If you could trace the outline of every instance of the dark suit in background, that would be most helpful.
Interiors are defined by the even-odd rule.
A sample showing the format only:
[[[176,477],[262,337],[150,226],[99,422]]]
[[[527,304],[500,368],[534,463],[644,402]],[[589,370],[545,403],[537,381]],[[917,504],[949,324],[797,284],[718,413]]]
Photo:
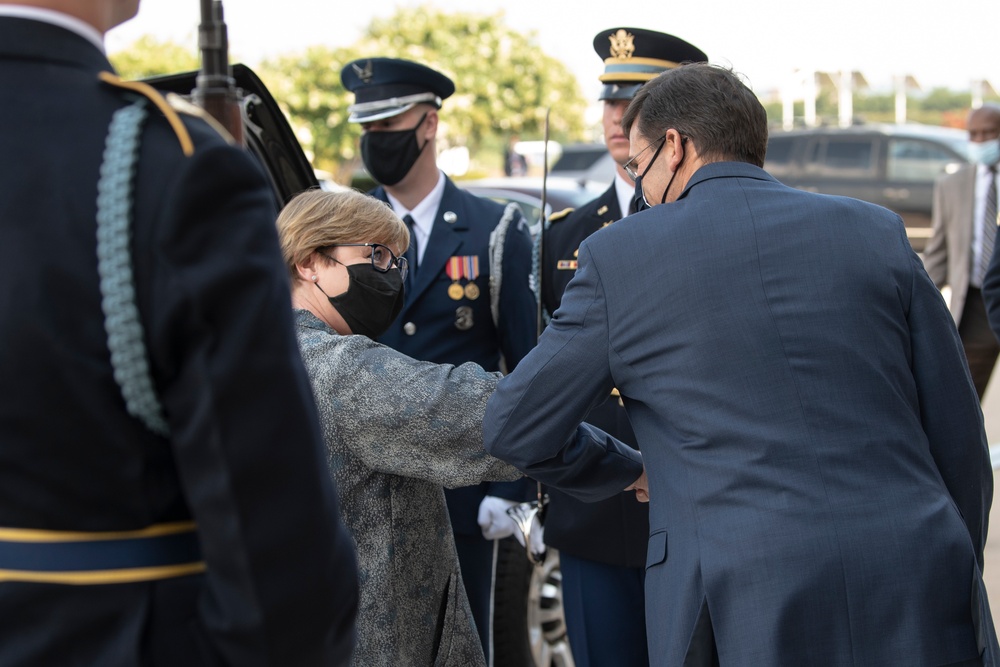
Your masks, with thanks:
[[[987,163],[964,165],[953,173],[941,175],[935,183],[933,207],[933,232],[924,254],[924,265],[931,278],[939,288],[948,285],[951,291],[950,309],[960,334],[970,371],[980,399],[983,397],[1000,351],[1000,346],[990,327],[985,311],[981,290],[984,278],[984,267],[989,262],[992,241],[984,243],[984,223],[987,175]],[[970,112],[967,123],[971,149],[997,142],[1000,137],[1000,106],[989,104]],[[991,159],[995,170],[999,155]],[[988,222],[996,229],[996,217]],[[996,181],[995,171],[991,178]]]
[[[0,125],[0,313],[0,572],[0,665],[344,665],[351,654],[357,595],[356,566],[325,464],[316,411],[293,333],[288,283],[277,243],[273,199],[263,175],[246,152],[230,146],[203,121],[186,116],[176,133],[150,101],[141,136],[134,193],[131,249],[139,309],[156,392],[163,406],[171,436],[161,438],[128,413],[112,370],[100,294],[96,250],[97,183],[111,114],[143,97],[97,79],[113,68],[97,47],[79,34],[39,21],[0,16]],[[121,547],[100,558],[87,549],[116,544],[95,536],[190,523],[197,525],[191,560],[202,560],[208,569],[201,574],[138,578],[137,582],[82,585],[38,583],[52,571],[30,571],[22,582],[10,570],[47,567],[37,555],[18,559],[20,530],[81,533],[73,542],[52,544],[53,568],[81,582],[77,569],[122,577],[120,558],[137,553]],[[183,567],[186,562],[139,550],[138,559]],[[182,134],[193,141],[193,154],[182,153]]]

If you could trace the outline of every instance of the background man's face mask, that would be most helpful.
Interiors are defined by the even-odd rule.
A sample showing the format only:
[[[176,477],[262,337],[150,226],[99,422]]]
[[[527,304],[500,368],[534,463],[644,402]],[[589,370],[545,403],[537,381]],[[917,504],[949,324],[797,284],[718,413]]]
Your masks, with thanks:
[[[424,148],[418,144],[417,131],[427,117],[426,112],[415,127],[407,130],[387,131],[366,131],[361,138],[361,155],[366,168],[373,178],[382,185],[391,186],[400,182],[408,173]]]
[[[1000,139],[994,139],[978,143],[970,142],[968,146],[968,151],[970,158],[973,162],[989,166],[1000,162]]]

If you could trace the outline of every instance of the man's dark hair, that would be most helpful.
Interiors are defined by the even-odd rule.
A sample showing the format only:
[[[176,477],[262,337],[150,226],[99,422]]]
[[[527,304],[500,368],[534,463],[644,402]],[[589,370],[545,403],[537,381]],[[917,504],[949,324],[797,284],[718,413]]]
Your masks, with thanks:
[[[691,63],[669,70],[646,83],[635,95],[624,114],[621,125],[628,136],[633,124],[638,122],[638,131],[645,139],[656,140],[672,128],[692,142],[700,157],[706,162],[737,161],[763,166],[768,136],[766,112],[756,96],[731,69],[703,63]]]

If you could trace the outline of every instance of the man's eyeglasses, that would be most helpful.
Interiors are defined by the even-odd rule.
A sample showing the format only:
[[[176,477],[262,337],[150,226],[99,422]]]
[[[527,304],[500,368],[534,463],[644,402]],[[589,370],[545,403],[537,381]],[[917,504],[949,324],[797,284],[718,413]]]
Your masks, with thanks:
[[[327,247],[331,248],[340,246],[347,247],[368,247],[372,249],[370,257],[372,266],[376,271],[386,273],[394,267],[400,271],[401,279],[405,281],[408,270],[408,263],[406,257],[397,257],[387,246],[377,243],[343,243]],[[321,252],[326,258],[339,263],[339,261],[325,253]]]
[[[623,167],[631,180],[636,181],[639,175],[635,168],[635,164],[639,157],[655,145],[657,145],[657,151],[660,145],[666,140],[666,134],[657,140],[649,144],[637,154],[626,162]]]

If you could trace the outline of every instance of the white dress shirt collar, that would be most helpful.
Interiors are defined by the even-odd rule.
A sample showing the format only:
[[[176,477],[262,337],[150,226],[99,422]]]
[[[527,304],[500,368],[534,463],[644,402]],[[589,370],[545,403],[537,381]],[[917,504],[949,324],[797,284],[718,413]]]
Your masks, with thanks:
[[[418,263],[422,260],[443,196],[446,180],[444,173],[439,170],[439,178],[437,183],[429,194],[411,210],[407,210],[403,204],[386,190],[387,197],[395,213],[402,218],[409,214],[414,221],[414,231],[418,254]]]
[[[624,178],[616,171],[614,183],[619,206],[622,217],[627,216],[630,205],[635,193],[635,188],[634,184]]]

